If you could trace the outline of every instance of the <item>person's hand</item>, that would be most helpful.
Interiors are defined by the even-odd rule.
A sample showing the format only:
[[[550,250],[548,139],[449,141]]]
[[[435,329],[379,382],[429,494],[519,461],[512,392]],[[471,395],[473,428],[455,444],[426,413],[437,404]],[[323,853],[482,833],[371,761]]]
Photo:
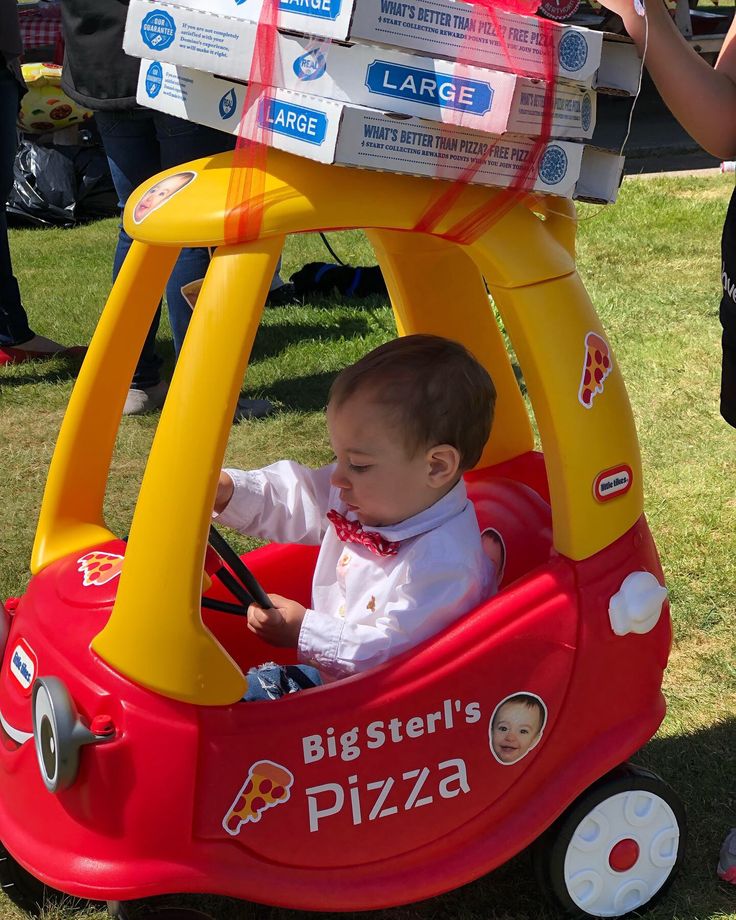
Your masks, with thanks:
[[[621,18],[627,32],[637,45],[641,54],[645,33],[645,21],[635,7],[634,0],[598,0],[603,7]],[[640,0],[646,6],[647,16],[655,28],[659,28],[670,18],[664,0]]]
[[[249,607],[247,619],[249,629],[260,638],[272,645],[283,647],[296,647],[302,622],[306,612],[306,608],[294,600],[288,599],[276,594],[268,594],[275,606],[269,609],[264,609],[254,604]]]
[[[229,502],[233,494],[234,488],[234,484],[232,478],[222,469],[219,477],[214,506],[214,511],[218,514],[222,512]]]
[[[620,16],[625,20],[633,9],[633,0],[598,0],[604,8]]]

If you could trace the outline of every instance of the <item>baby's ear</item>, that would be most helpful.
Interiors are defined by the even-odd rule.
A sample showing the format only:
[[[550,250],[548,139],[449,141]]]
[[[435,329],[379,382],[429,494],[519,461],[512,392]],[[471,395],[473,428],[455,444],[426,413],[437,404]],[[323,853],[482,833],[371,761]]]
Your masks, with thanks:
[[[429,449],[427,453],[428,467],[428,477],[430,486],[434,488],[442,488],[458,478],[460,467],[460,453],[454,446],[447,444],[439,444]]]

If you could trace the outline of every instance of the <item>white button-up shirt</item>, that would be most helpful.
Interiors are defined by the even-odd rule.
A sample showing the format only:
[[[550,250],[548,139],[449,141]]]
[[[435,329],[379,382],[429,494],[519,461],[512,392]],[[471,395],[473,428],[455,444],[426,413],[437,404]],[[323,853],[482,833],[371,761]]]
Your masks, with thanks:
[[[363,545],[341,542],[325,514],[332,508],[351,520],[355,519],[330,483],[333,465],[314,470],[289,461],[281,461],[263,469],[251,471],[227,470],[234,483],[233,496],[216,520],[243,533],[278,542],[321,544],[313,579],[311,608],[307,609],[298,638],[299,660],[315,665],[328,681],[372,668],[437,633],[498,590],[495,566],[483,553],[477,520],[462,480],[433,505],[413,517],[391,526],[366,528],[399,545],[397,555],[379,556]]]

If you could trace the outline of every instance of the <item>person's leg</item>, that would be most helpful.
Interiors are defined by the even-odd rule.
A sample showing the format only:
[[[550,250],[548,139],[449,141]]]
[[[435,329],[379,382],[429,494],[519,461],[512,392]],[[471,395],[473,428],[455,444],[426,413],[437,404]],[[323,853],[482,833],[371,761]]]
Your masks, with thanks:
[[[13,182],[13,168],[17,147],[16,121],[21,88],[7,67],[1,65],[0,70],[0,344],[14,345],[22,343],[32,338],[34,334],[28,324],[28,319],[22,304],[18,284],[13,272],[8,237],[7,222],[4,204],[8,198]]]
[[[67,349],[64,345],[36,333],[30,328],[27,315],[23,306],[17,281],[13,272],[9,243],[5,204],[12,188],[14,163],[17,150],[17,136],[16,125],[20,99],[20,85],[7,67],[0,65],[0,365],[21,363],[29,359],[48,358],[60,353],[79,355],[83,354],[84,348]]]
[[[165,169],[233,148],[236,139],[228,134],[168,115],[156,112],[154,118],[160,150],[160,169]],[[191,316],[192,310],[181,290],[188,285],[204,277],[209,263],[209,251],[205,248],[184,248],[176,263],[166,287],[166,296],[175,350],[178,357]]]
[[[223,152],[234,147],[235,139],[228,134],[161,113],[155,113],[157,135],[160,143],[162,169],[178,166],[193,160]],[[184,292],[190,284],[202,279],[206,273],[210,257],[208,248],[184,248],[181,253],[167,284],[166,295],[170,322],[176,353],[178,357],[192,314],[192,308]],[[249,418],[260,417],[270,414],[273,410],[272,404],[266,399],[250,399],[240,398],[234,418],[236,422]]]
[[[121,111],[96,111],[96,122],[104,147],[122,213],[129,196],[136,187],[161,170],[161,166],[152,112],[138,109]],[[131,384],[131,390],[138,391],[137,402],[135,393],[129,394],[136,406],[126,406],[126,415],[159,408],[165,395],[165,387],[160,378],[161,359],[156,350],[156,339],[160,318],[160,304],[145,341]],[[121,220],[113,263],[113,283],[133,242],[124,229]]]
[[[274,700],[286,695],[302,690],[320,686],[322,682],[318,670],[313,667],[305,665],[297,665],[281,666],[271,662],[255,668],[250,669],[247,676],[248,688],[243,700],[247,702],[266,700]]]
[[[157,114],[161,151],[162,168],[179,165],[190,160],[226,151],[234,147],[235,137],[213,129],[193,124],[165,114]],[[179,353],[191,315],[191,308],[181,293],[182,288],[204,276],[209,260],[208,250],[199,249],[184,249],[173,271],[166,290],[170,321],[176,352]],[[283,280],[280,274],[281,262],[280,258],[271,284],[267,305],[295,303],[293,286]],[[289,290],[289,296],[285,297],[282,292]]]

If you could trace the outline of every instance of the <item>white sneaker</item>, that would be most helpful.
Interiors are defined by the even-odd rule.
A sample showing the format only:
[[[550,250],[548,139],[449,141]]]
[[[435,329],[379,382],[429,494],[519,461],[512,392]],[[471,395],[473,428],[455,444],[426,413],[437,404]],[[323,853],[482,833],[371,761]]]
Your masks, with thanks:
[[[274,412],[274,405],[268,399],[250,399],[239,397],[233,419],[234,424],[244,420],[265,417]]]
[[[129,389],[123,411],[123,415],[141,415],[157,411],[163,406],[168,390],[168,382],[162,381],[154,386],[142,389]]]

